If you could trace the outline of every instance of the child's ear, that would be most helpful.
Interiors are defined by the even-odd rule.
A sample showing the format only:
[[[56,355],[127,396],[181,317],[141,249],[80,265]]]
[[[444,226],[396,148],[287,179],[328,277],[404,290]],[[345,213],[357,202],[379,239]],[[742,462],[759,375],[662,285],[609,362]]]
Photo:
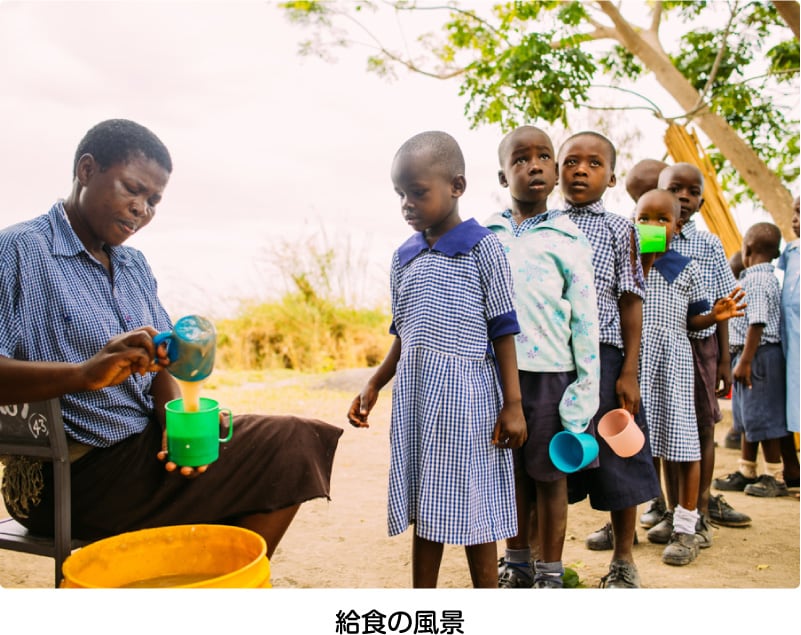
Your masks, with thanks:
[[[451,185],[452,193],[452,197],[456,198],[461,197],[464,193],[466,189],[466,178],[462,175],[458,175],[453,178]]]
[[[607,187],[610,188],[615,186],[616,184],[616,177],[614,173],[610,175],[610,178]]]
[[[508,187],[508,183],[507,179],[503,170],[499,170],[498,173],[498,180],[501,186],[505,188]]]
[[[703,205],[705,201],[705,200],[703,197],[699,199],[698,210],[700,210]]]

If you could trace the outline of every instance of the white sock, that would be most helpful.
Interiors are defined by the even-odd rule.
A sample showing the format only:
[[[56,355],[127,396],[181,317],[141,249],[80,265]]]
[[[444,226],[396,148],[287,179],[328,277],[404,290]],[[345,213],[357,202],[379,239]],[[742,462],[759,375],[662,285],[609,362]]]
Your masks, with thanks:
[[[776,481],[780,482],[784,482],[783,465],[781,462],[777,463],[769,463],[765,462],[765,473],[773,477]]]
[[[750,461],[740,458],[738,461],[739,471],[747,478],[753,479],[757,477],[757,465],[756,461]]]
[[[676,505],[674,512],[673,527],[675,532],[693,535],[695,532],[696,524],[699,517],[698,509],[688,510],[679,505]]]

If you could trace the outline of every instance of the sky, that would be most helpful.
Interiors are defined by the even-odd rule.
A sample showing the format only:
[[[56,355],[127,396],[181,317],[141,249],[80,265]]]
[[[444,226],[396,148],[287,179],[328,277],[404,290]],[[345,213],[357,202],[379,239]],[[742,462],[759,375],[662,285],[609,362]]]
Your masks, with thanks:
[[[443,82],[400,71],[395,82],[365,72],[365,48],[338,52],[336,63],[297,55],[298,43],[309,33],[287,21],[274,2],[21,2],[0,0],[0,184],[5,198],[0,210],[0,227],[39,215],[70,192],[73,152],[84,133],[98,121],[116,117],[132,118],[153,130],[169,147],[175,168],[153,223],[126,243],[145,252],[158,279],[162,299],[173,317],[194,313],[223,318],[237,313],[242,299],[265,300],[285,291],[286,273],[308,269],[311,257],[333,247],[341,257],[334,291],[356,304],[387,305],[388,267],[393,250],[409,235],[389,178],[392,156],[405,139],[423,130],[446,130],[458,140],[466,157],[467,192],[460,202],[461,217],[481,220],[506,205],[506,192],[498,186],[496,148],[502,134],[498,127],[468,128],[456,81]],[[636,159],[663,155],[662,129],[649,114],[633,110],[625,115],[625,139],[635,128],[641,137],[620,152]],[[628,167],[621,161],[618,186],[605,197],[609,210],[631,211],[620,176]],[[648,94],[668,112],[677,107],[654,86]],[[385,32],[390,39],[399,35],[395,23],[387,22]],[[434,28],[442,17],[432,17],[426,25]],[[560,202],[556,191],[549,202],[554,207]]]

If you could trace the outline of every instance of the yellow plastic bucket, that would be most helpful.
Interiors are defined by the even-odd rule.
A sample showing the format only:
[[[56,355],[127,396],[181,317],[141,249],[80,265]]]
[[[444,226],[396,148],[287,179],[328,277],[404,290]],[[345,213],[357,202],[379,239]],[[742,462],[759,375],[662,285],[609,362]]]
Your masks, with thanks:
[[[243,528],[221,525],[180,525],[141,530],[122,534],[92,543],[71,554],[63,563],[63,588],[271,588],[269,560],[266,556],[266,543],[260,535]]]

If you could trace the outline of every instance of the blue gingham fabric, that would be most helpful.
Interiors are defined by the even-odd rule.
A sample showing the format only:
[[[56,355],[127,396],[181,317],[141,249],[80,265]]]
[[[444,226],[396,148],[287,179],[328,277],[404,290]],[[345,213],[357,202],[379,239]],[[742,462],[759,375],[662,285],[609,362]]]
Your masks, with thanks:
[[[585,235],[593,248],[593,258],[594,278],[598,303],[600,344],[608,344],[623,350],[623,342],[618,301],[622,294],[628,292],[645,298],[645,283],[639,256],[640,252],[638,235],[631,220],[605,210],[602,200],[587,206],[579,207],[568,206],[565,210],[552,210],[547,217],[552,218],[566,213]],[[635,248],[632,254],[632,242]]]
[[[393,329],[401,339],[401,352],[395,375],[390,433],[391,452],[389,482],[388,525],[389,535],[398,535],[414,522],[416,534],[431,541],[453,544],[480,544],[514,536],[517,530],[511,450],[497,448],[490,443],[502,400],[494,358],[490,353],[489,340],[519,331],[513,306],[510,268],[496,236],[471,219],[449,231],[430,249],[421,234],[416,234],[394,253],[390,275],[393,321]]]
[[[709,309],[702,273],[696,262],[669,249],[665,254],[656,260],[646,279],[647,292],[643,307],[643,324],[640,357],[640,386],[642,402],[648,427],[653,457],[680,462],[700,460],[700,447],[694,403],[694,370],[692,350],[688,336],[687,320],[690,315],[706,313]]]
[[[730,319],[729,324],[729,340],[730,346],[744,346],[748,328],[752,324],[764,324],[760,345],[781,342],[780,328],[781,314],[781,295],[779,282],[775,274],[773,265],[769,263],[762,263],[747,268],[741,273],[739,281],[742,288],[746,293],[745,300],[747,304],[744,316]]]
[[[736,281],[730,267],[720,240],[716,235],[710,232],[698,230],[695,221],[689,220],[678,234],[675,234],[671,243],[671,248],[683,255],[693,259],[698,265],[703,276],[708,298],[711,303],[728,295],[736,286]],[[700,331],[691,331],[689,337],[696,339],[704,339],[716,332],[716,326],[713,325]]]
[[[97,353],[113,336],[150,324],[159,331],[171,329],[171,322],[157,295],[157,285],[148,263],[138,250],[124,246],[110,247],[111,274],[87,251],[73,230],[60,200],[46,214],[0,231],[0,355],[21,360],[81,363]],[[65,428],[71,438],[92,446],[107,447],[145,429],[154,408],[150,392],[152,374],[134,374],[120,385],[97,391],[69,394],[61,398]]]

